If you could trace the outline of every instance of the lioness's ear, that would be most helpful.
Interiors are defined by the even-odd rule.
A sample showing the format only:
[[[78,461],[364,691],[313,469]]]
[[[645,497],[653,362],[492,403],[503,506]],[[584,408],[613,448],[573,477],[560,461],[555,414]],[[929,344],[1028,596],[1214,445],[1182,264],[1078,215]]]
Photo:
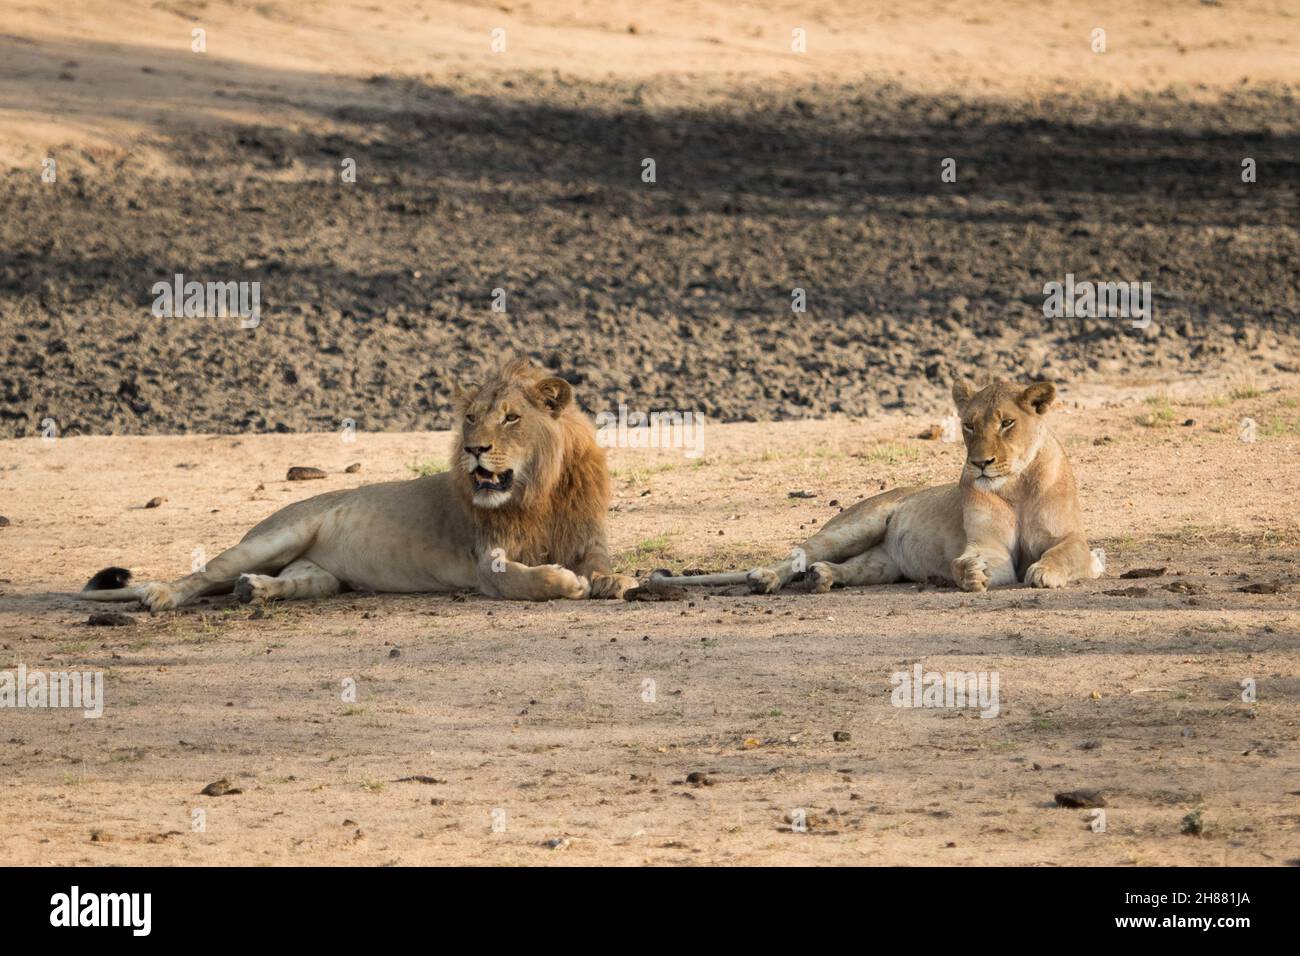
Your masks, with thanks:
[[[1031,409],[1040,415],[1045,414],[1051,407],[1056,397],[1056,388],[1051,382],[1038,382],[1025,389],[1018,398],[1018,404],[1027,409]]]
[[[952,396],[955,404],[958,410],[962,410],[976,391],[975,387],[967,380],[956,380],[952,387]]]
[[[534,386],[534,390],[540,402],[548,408],[553,415],[558,415],[573,399],[573,390],[569,383],[562,378],[550,377],[541,380]]]

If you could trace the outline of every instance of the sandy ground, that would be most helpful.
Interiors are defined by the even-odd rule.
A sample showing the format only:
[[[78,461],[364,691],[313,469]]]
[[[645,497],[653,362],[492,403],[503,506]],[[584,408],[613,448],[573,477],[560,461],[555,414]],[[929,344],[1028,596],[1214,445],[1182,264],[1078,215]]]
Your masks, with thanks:
[[[328,489],[402,476],[445,457],[446,434],[275,435],[34,439],[0,441],[0,589],[0,667],[104,670],[107,707],[98,721],[54,710],[0,710],[0,857],[10,863],[450,863],[1281,864],[1300,860],[1300,577],[1295,570],[1300,541],[1300,382],[1282,376],[1254,383],[1069,394],[1056,419],[1081,483],[1088,530],[1110,562],[1104,579],[1051,594],[1016,588],[978,596],[912,585],[761,597],[700,594],[693,602],[511,604],[467,597],[346,595],[323,603],[251,608],[220,599],[174,614],[132,612],[129,627],[87,627],[91,606],[66,596],[103,564],[128,564],[143,578],[183,574],[196,547],[213,554],[278,505]],[[900,417],[710,427],[698,463],[672,452],[614,449],[613,542],[624,568],[734,567],[782,554],[839,507],[887,485],[952,476],[957,446],[915,437],[932,419]],[[891,675],[921,662],[927,670],[997,671],[1001,713],[891,707]],[[1055,792],[1098,787],[1107,800],[1105,833],[1091,831],[1088,811],[1054,807]],[[314,464],[331,473],[321,482],[285,483],[287,467]],[[242,793],[206,798],[199,790],[222,777]],[[1119,581],[1123,570],[1166,567],[1163,577]],[[793,833],[786,815],[803,808],[812,825]],[[1244,417],[1256,421],[1256,443],[1238,439]],[[1184,819],[1199,811],[1204,833],[1183,834]],[[1242,593],[1259,582],[1280,582],[1280,593]],[[1244,679],[1257,681],[1258,702],[1241,701]],[[356,680],[357,702],[343,702],[341,681]],[[205,830],[192,831],[193,810],[206,811]]]
[[[147,129],[253,118],[281,126],[312,123],[318,110],[338,102],[340,92],[373,75],[437,76],[541,70],[590,81],[616,76],[651,83],[666,75],[762,75],[773,84],[867,76],[893,80],[919,90],[1031,96],[1087,89],[1103,94],[1179,87],[1208,95],[1245,84],[1295,83],[1300,74],[1300,14],[1288,0],[1207,3],[1202,0],[999,0],[972,7],[954,0],[897,0],[886,5],[830,0],[803,7],[776,0],[572,0],[506,3],[387,0],[383,3],[191,0],[141,4],[117,0],[29,0],[5,10],[0,77],[0,162],[28,163],[65,142],[90,143],[107,154],[124,152]],[[392,92],[380,89],[367,98],[372,105],[392,105]],[[794,29],[806,30],[806,53],[792,50]],[[1106,31],[1105,53],[1093,52],[1093,30]],[[192,51],[194,29],[206,30],[203,53]],[[504,30],[505,50],[493,52],[493,30]]]

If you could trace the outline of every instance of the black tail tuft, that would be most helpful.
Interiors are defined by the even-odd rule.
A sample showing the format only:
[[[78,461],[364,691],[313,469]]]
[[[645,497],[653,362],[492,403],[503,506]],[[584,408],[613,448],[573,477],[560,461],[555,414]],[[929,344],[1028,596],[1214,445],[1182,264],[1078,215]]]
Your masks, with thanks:
[[[89,581],[82,591],[111,590],[127,587],[133,572],[124,568],[114,566],[106,568],[96,573]]]

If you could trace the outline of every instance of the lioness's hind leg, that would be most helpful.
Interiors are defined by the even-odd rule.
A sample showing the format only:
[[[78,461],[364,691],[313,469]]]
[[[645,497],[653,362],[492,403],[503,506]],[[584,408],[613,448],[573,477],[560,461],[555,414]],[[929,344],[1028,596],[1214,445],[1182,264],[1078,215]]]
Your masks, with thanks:
[[[323,598],[337,594],[342,587],[339,579],[310,560],[299,559],[292,562],[277,575],[243,574],[236,583],[234,590],[237,597],[242,603],[248,603],[255,599],[275,600]]]
[[[807,580],[810,593],[826,593],[833,585],[852,586],[895,583],[902,578],[901,571],[882,546],[876,546],[857,556],[840,563],[816,562],[808,570]]]
[[[852,556],[866,553],[883,540],[889,518],[905,499],[916,492],[917,488],[900,488],[874,496],[856,504],[837,515],[785,560],[776,565],[751,571],[747,580],[753,593],[774,593],[787,585],[799,569],[806,569],[818,562],[844,561]]]

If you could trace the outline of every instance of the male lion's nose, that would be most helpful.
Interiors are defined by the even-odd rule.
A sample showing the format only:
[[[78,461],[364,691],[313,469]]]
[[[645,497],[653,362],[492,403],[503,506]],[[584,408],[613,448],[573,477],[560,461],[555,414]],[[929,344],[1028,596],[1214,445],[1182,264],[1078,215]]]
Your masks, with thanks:
[[[970,459],[971,464],[982,470],[995,461],[995,457],[982,460]]]
[[[465,445],[464,449],[467,453],[475,457],[478,457],[490,450],[491,445],[474,446]]]

